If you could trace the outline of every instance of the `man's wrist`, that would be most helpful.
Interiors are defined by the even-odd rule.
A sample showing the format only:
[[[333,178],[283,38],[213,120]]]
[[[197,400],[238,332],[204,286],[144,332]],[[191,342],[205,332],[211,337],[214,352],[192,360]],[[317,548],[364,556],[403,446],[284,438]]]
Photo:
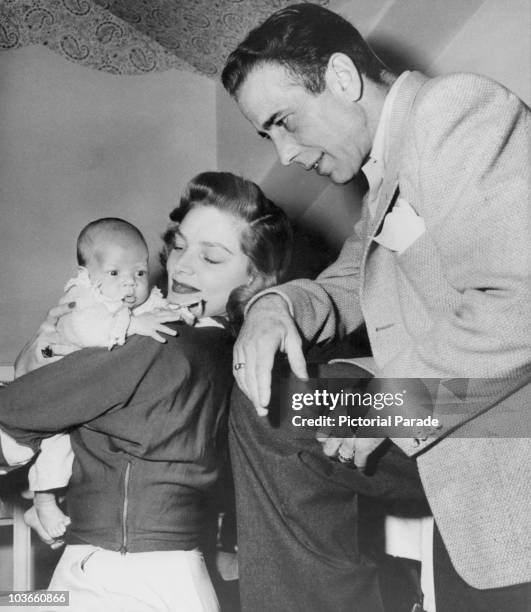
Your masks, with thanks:
[[[280,312],[284,311],[293,316],[291,304],[288,298],[280,291],[273,289],[269,289],[254,296],[247,304],[244,311],[244,316],[247,317],[248,313],[257,304],[262,308],[271,312]]]

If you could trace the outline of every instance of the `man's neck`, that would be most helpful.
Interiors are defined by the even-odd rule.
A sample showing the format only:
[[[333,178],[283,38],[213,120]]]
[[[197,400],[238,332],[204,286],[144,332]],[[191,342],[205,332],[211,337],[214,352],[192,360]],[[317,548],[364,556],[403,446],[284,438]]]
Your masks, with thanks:
[[[390,72],[384,71],[381,76],[381,82],[377,83],[369,79],[365,79],[364,86],[365,91],[361,102],[365,109],[368,119],[371,138],[373,142],[380,119],[385,100],[392,86],[398,77]]]

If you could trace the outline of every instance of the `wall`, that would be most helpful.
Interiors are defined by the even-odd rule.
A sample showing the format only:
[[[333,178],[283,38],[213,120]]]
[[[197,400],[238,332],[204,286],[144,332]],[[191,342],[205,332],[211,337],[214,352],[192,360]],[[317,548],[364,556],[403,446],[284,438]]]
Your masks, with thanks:
[[[75,269],[75,240],[81,227],[89,221],[102,216],[121,216],[138,225],[145,234],[151,252],[152,268],[156,270],[159,236],[165,226],[168,212],[175,204],[183,187],[191,176],[204,169],[216,169],[216,135],[215,84],[205,77],[175,70],[138,76],[116,76],[74,64],[39,45],[0,52],[0,242],[3,256],[0,271],[0,364],[12,362],[22,345],[60,295],[64,282]]]
[[[368,41],[387,66],[396,72],[414,68],[426,72],[432,62],[455,34],[479,8],[486,0],[444,0],[443,2],[434,0],[368,0],[352,0],[342,3],[341,14],[351,21]]]
[[[430,67],[433,72],[440,73],[455,71],[467,71],[485,74],[497,80],[519,95],[527,104],[531,104],[531,3],[527,0],[509,0],[502,2],[498,0],[487,0],[473,16],[467,21]]]
[[[260,184],[276,161],[276,154],[271,144],[258,136],[255,129],[240,113],[235,103],[225,91],[218,78],[216,85],[216,109],[217,143],[217,156],[219,168],[223,170],[238,173]]]

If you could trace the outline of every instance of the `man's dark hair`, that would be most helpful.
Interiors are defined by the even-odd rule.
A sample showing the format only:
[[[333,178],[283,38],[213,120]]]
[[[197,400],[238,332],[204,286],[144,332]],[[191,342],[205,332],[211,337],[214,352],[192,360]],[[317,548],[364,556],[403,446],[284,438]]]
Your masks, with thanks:
[[[350,58],[361,73],[377,83],[381,82],[381,75],[386,68],[352,24],[332,11],[311,3],[291,5],[273,14],[261,25],[251,31],[244,40],[229,56],[222,74],[222,83],[231,96],[235,97],[249,74],[257,65],[268,62],[280,64],[286,69],[309,91],[317,95],[325,89],[325,73],[329,59],[333,53],[342,52]]]

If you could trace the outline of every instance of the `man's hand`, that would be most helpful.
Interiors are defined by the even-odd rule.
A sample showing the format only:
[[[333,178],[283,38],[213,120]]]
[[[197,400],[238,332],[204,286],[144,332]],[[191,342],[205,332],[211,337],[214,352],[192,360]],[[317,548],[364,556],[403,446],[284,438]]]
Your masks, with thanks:
[[[259,299],[251,306],[234,347],[233,360],[235,377],[238,385],[251,401],[260,417],[266,415],[271,393],[271,373],[275,356],[278,350],[286,353],[291,369],[296,376],[303,379],[308,379],[305,359],[302,350],[301,338],[284,300],[280,296],[269,294]]]
[[[369,456],[384,442],[385,438],[358,438],[354,437],[348,438],[342,438],[328,437],[324,434],[318,434],[317,439],[322,445],[324,453],[328,456],[334,458],[338,458],[340,462],[345,463],[353,462],[357,469],[364,470]]]

